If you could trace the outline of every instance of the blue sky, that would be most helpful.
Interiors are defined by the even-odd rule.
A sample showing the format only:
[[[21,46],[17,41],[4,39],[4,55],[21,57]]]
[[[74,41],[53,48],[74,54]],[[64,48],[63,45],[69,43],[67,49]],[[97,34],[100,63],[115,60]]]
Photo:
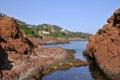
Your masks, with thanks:
[[[29,24],[34,24],[36,25],[44,23],[53,24],[60,26],[65,29],[72,31],[79,31],[86,32],[90,33],[95,34],[100,27],[101,29],[103,25],[107,23],[106,21],[113,13],[116,9],[120,8],[120,0],[0,0],[0,12],[2,12],[8,15],[16,18],[25,22]]]

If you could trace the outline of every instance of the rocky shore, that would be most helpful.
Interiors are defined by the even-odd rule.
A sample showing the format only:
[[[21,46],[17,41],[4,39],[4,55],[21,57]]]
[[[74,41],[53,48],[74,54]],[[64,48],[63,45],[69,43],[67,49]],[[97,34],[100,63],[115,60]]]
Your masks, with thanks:
[[[111,17],[107,20],[108,24],[105,24],[102,29],[99,29],[97,33],[96,34],[96,35],[90,37],[89,40],[86,50],[85,49],[84,54],[91,63],[91,64],[95,63],[110,79],[115,80],[120,80],[120,61],[119,63],[120,59],[120,9],[119,9],[115,11]]]
[[[46,45],[53,44],[60,44],[58,43],[62,44],[69,43],[68,39],[62,38],[58,39],[60,38],[56,38],[51,36],[47,36],[42,39],[39,39],[39,44],[42,45],[48,44]]]
[[[68,41],[87,41],[87,39],[79,38],[69,38]]]
[[[39,44],[41,45],[45,45],[48,44],[46,45],[55,44],[65,44],[70,42],[71,41],[87,41],[87,39],[79,38],[55,38],[51,36],[47,36],[42,39],[39,39]]]
[[[12,18],[6,17],[2,17],[4,18],[0,18],[0,79],[3,80],[39,80],[45,75],[56,70],[62,70],[67,69],[71,67],[84,66],[88,65],[88,63],[74,58],[74,50],[64,50],[64,49],[59,47],[53,48],[46,48],[37,44],[40,42],[39,39],[31,39],[25,36],[19,29],[17,22]],[[49,39],[48,40],[49,42]]]

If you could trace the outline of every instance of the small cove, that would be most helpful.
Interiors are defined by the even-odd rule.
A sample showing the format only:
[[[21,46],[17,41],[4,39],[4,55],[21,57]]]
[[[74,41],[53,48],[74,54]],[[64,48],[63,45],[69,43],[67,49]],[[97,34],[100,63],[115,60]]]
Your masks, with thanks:
[[[64,70],[56,71],[50,74],[43,77],[42,80],[109,80],[98,68],[90,66],[82,66],[80,67],[74,67],[67,70]],[[86,47],[88,42],[86,41],[71,41],[70,43],[66,44],[55,44],[49,45],[45,45],[43,46],[51,48],[54,47],[61,47],[65,49],[74,49],[76,52],[74,56],[76,57],[74,58],[80,59],[84,61],[86,61],[86,60],[83,56],[83,49],[84,51]]]
[[[81,59],[81,60],[85,61],[87,60],[83,57],[82,53],[83,51],[86,47],[88,41],[71,41],[70,43],[64,44],[55,44],[49,45],[45,45],[43,46],[48,48],[57,47],[61,47],[65,49],[74,49],[76,51],[75,56],[75,58]]]
[[[42,80],[92,80],[91,74],[89,72],[89,67],[87,66],[85,67],[74,67],[70,69],[62,71],[57,71],[50,74],[51,75],[44,76]],[[45,45],[45,47],[61,47],[65,49],[74,49],[76,51],[75,56],[75,58],[82,59],[80,60],[86,61],[82,54],[82,51],[86,48],[87,42],[88,41],[72,41],[68,44],[59,44]]]

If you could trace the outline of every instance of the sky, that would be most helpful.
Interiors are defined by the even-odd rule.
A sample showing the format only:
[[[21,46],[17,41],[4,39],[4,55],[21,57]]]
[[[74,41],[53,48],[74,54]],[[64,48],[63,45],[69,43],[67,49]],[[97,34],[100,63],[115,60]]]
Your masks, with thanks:
[[[107,24],[107,20],[113,13],[116,9],[120,8],[120,0],[0,0],[0,12],[7,14],[9,16],[14,17],[29,24],[37,25],[45,23],[50,24],[54,24],[60,26],[65,29],[76,32],[85,32],[89,33],[94,34],[98,31],[98,29],[102,28],[104,24]]]

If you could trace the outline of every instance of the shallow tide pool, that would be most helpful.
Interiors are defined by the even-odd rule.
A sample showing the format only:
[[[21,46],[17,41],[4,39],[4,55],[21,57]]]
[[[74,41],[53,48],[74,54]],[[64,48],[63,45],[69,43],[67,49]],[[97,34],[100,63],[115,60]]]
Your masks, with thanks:
[[[43,78],[42,80],[93,80],[90,73],[89,74],[89,70],[88,67],[80,67],[78,68],[72,68],[68,70],[62,71],[58,71],[54,72],[51,74],[44,77]]]
[[[80,67],[76,68],[74,67],[68,70],[61,71],[57,71],[52,73],[48,75],[43,77],[42,80],[92,80],[92,79],[91,75],[89,71],[89,67],[88,66],[86,67]],[[61,47],[65,49],[74,49],[76,51],[75,56],[75,58],[77,58],[85,61],[85,59],[82,54],[83,50],[86,48],[87,42],[88,41],[72,41],[68,44],[57,44],[49,45],[45,45],[45,47]]]

